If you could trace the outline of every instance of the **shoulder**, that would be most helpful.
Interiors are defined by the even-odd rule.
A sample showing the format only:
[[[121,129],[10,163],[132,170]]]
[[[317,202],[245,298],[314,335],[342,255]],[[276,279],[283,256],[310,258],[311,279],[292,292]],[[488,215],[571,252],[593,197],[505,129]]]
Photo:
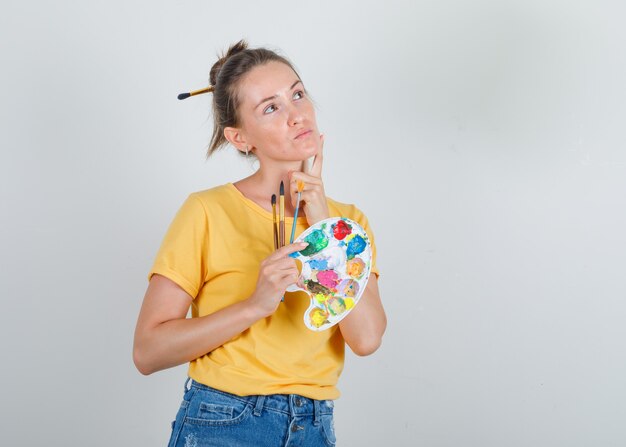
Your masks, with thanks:
[[[231,189],[229,184],[223,184],[206,189],[195,191],[189,194],[189,196],[197,199],[203,202],[213,201],[228,198],[231,194]]]
[[[233,203],[233,193],[228,183],[206,189],[190,192],[185,202],[191,202],[196,207],[203,208],[206,213],[216,209],[229,208]]]
[[[227,185],[221,185],[212,188],[196,191],[189,193],[179,208],[177,215],[177,220],[196,220],[200,219],[205,220],[211,211],[223,207],[223,204],[227,204],[229,191]]]
[[[362,217],[365,217],[363,213],[355,204],[343,203],[329,197],[327,197],[327,201],[329,208],[330,215],[340,217],[346,217],[350,218],[354,220],[358,220]]]

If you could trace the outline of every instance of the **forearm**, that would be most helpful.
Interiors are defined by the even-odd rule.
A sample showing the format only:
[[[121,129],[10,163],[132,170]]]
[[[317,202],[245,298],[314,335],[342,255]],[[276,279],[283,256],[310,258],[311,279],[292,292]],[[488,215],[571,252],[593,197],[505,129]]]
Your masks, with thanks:
[[[354,353],[361,356],[368,355],[376,351],[382,342],[382,337],[385,331],[387,323],[386,316],[380,298],[376,279],[372,275],[364,292],[356,306],[339,324],[342,335],[345,341]]]
[[[145,332],[144,339],[140,341],[141,351],[141,372],[147,375],[162,370],[183,364],[202,356],[220,346],[245,330],[261,318],[248,301],[244,300],[229,306],[209,315],[201,317],[177,319],[164,322]]]

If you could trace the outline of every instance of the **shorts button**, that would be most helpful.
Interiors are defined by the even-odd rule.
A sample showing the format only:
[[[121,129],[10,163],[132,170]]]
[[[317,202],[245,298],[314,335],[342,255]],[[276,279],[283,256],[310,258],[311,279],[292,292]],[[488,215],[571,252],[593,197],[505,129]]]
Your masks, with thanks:
[[[301,407],[303,404],[302,400],[300,398],[296,398],[295,401],[296,406]]]
[[[293,424],[291,430],[293,432],[295,432],[299,430],[303,430],[304,428],[304,427],[297,424]]]

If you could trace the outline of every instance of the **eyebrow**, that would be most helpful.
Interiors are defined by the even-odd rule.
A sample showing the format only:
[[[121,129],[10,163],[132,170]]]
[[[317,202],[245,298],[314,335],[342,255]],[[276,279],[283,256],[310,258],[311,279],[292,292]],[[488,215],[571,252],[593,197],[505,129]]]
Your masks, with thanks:
[[[265,102],[275,98],[278,96],[276,95],[275,95],[265,98],[256,105],[258,106],[255,106],[255,109]],[[297,84],[303,82],[299,79],[293,83],[289,89],[290,90],[294,88]]]

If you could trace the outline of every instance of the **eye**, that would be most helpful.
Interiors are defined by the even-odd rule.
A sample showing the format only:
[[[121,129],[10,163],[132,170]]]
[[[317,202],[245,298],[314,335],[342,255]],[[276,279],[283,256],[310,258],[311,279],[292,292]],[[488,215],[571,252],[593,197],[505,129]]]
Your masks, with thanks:
[[[266,114],[271,113],[276,110],[276,107],[273,103],[266,108],[264,109],[263,113]],[[304,97],[304,92],[301,90],[299,90],[294,93],[294,98],[296,99],[300,99]],[[296,95],[299,95],[297,98]]]

